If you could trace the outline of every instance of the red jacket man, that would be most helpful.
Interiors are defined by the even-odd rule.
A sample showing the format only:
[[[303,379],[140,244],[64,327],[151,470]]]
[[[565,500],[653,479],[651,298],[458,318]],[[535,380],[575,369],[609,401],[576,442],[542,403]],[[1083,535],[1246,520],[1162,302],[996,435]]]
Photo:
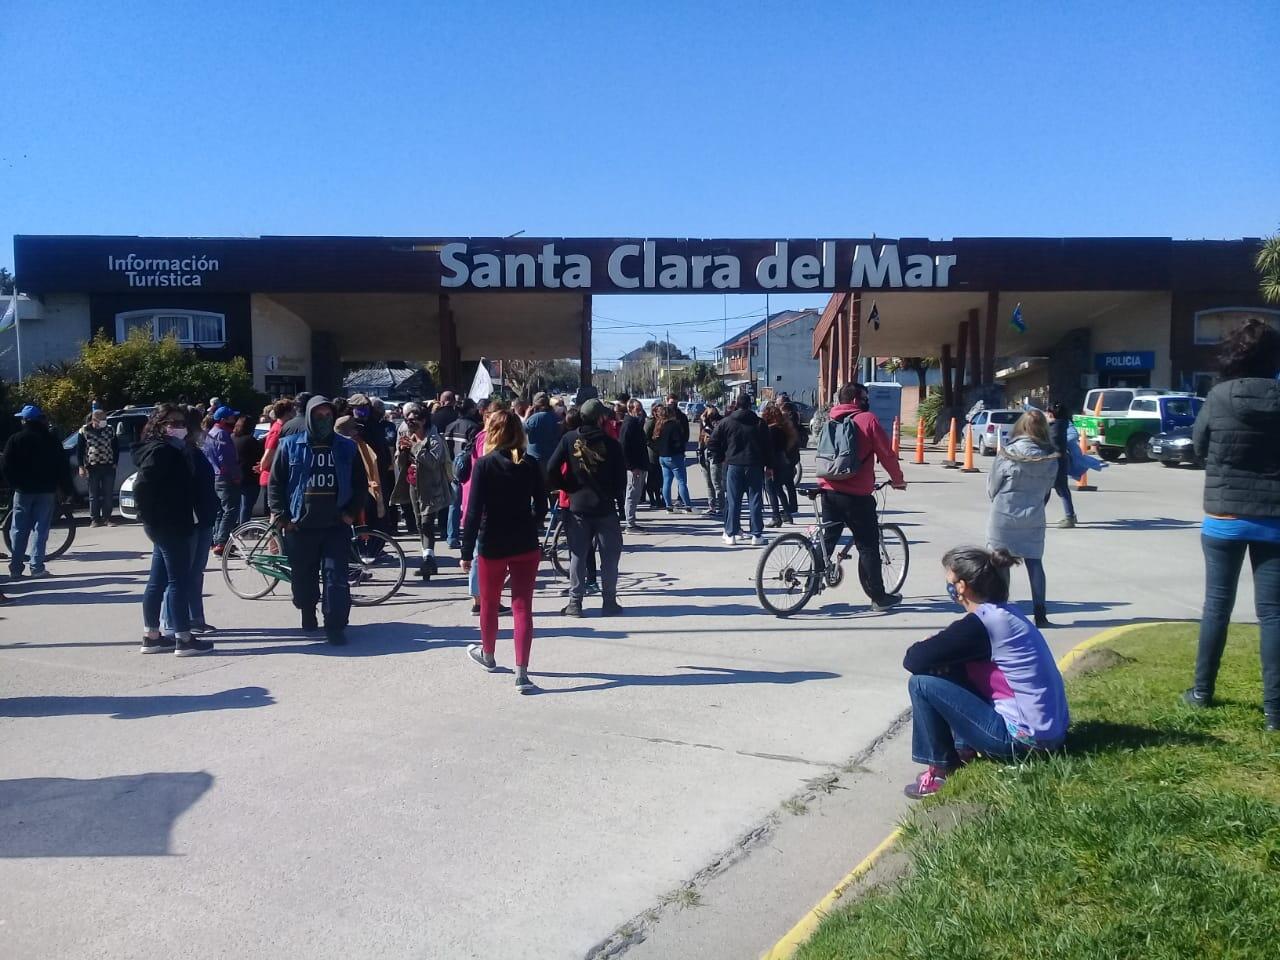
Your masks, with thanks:
[[[838,402],[830,411],[830,419],[839,421],[851,416],[857,433],[857,449],[861,461],[857,471],[846,477],[818,480],[823,498],[824,521],[833,525],[827,527],[825,535],[828,552],[834,552],[845,527],[850,530],[859,554],[859,578],[875,610],[886,610],[900,602],[902,596],[886,594],[881,567],[877,503],[873,494],[875,482],[875,465],[877,461],[884,467],[895,489],[906,489],[906,483],[888,435],[869,409],[867,390],[862,384],[845,384],[838,393]]]

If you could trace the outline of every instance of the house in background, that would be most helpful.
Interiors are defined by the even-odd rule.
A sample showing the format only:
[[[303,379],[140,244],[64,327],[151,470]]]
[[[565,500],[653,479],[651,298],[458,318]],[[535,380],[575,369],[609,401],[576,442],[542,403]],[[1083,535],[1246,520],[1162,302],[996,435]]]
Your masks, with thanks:
[[[437,390],[429,372],[423,367],[401,362],[389,362],[363,365],[350,370],[344,375],[343,389],[347,397],[359,393],[397,402],[435,397]]]
[[[768,344],[765,343],[766,320],[762,319],[719,345],[716,349],[720,356],[719,368],[732,395],[749,392],[765,400],[785,391],[795,401],[816,405],[819,362],[812,352],[813,334],[821,315],[820,309],[784,310],[770,315],[767,320]]]

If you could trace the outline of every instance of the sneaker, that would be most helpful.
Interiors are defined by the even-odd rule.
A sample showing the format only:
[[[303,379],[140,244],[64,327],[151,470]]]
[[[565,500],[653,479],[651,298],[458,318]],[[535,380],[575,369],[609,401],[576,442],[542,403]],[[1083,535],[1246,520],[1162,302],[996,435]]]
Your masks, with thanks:
[[[882,598],[872,603],[872,610],[879,612],[886,611],[901,603],[903,598],[900,594],[887,594]]]
[[[583,616],[582,606],[580,600],[571,598],[568,604],[560,611],[563,616],[579,618]]]
[[[737,545],[737,537],[726,533],[727,534],[722,534],[722,540],[725,545],[732,546]]]
[[[1266,717],[1264,723],[1264,731],[1271,733],[1280,732],[1280,714],[1268,715]]]
[[[212,546],[212,553],[216,556],[222,557],[225,547],[223,544],[216,544]]]
[[[176,643],[175,638],[170,636],[162,636],[155,638],[149,638],[144,635],[139,652],[145,654],[169,653],[174,651]]]
[[[492,673],[498,670],[494,656],[485,653],[482,646],[478,644],[472,644],[467,649],[467,654],[470,659],[488,672]]]
[[[438,566],[434,557],[425,557],[421,560],[417,575],[422,579],[427,580],[438,573]]]
[[[597,581],[592,580],[587,582],[584,588],[587,595],[595,595],[601,593],[601,589]]]
[[[642,527],[637,523],[631,522],[627,523],[625,528],[627,532],[637,533],[642,531]]]
[[[624,612],[622,607],[614,600],[608,600],[603,603],[600,616],[607,617],[621,616]]]
[[[914,781],[904,788],[904,794],[910,799],[920,799],[937,793],[945,784],[947,777],[947,769],[940,767],[936,767],[931,765]]]
[[[1057,528],[1068,529],[1076,527],[1076,518],[1073,516],[1067,516],[1056,524]]]
[[[524,670],[518,670],[515,680],[516,689],[519,694],[524,695],[529,695],[536,692],[537,688]]]
[[[498,610],[499,615],[505,615],[511,613],[511,608],[508,606],[500,604]],[[473,616],[478,616],[480,613],[480,608],[479,604],[473,604],[471,608],[471,612]]]
[[[456,550],[460,550],[462,545],[460,540],[455,540],[449,542],[448,546],[452,549]]]
[[[313,609],[302,611],[301,620],[301,627],[304,632],[311,633],[317,631],[319,627],[316,611]]]
[[[347,644],[347,640],[344,628],[335,628],[331,629],[326,626],[326,642],[333,646],[343,646]]]
[[[32,568],[28,574],[28,579],[43,579],[51,576],[46,567],[38,570]]]
[[[216,628],[208,623],[190,624],[189,631],[194,635],[204,635],[211,634],[216,632]]]
[[[772,528],[780,528],[783,524],[783,520],[780,518],[772,518],[767,525]]]
[[[191,657],[211,653],[214,649],[214,644],[210,641],[194,638],[184,640],[177,640],[173,651],[177,657]]]
[[[761,535],[755,535],[751,537],[751,545],[757,547],[761,547],[766,545],[766,539]]]
[[[1195,709],[1206,709],[1213,706],[1212,696],[1198,693],[1194,688],[1190,688],[1181,695],[1181,701],[1186,706]]]

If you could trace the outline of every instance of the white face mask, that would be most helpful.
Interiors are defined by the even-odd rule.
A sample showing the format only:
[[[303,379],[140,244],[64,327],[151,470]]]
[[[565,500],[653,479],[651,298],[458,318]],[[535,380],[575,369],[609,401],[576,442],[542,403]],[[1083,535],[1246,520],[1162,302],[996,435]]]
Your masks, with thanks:
[[[188,432],[187,427],[167,426],[166,429],[166,434],[171,438],[178,440],[185,440]]]

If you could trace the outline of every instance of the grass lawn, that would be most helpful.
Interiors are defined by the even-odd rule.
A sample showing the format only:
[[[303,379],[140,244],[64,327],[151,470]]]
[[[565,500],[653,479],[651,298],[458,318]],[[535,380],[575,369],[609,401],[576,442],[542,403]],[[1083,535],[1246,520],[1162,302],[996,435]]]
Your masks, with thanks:
[[[931,960],[1022,958],[1142,958],[1280,958],[1280,736],[1263,732],[1257,627],[1233,627],[1217,691],[1219,708],[1193,712],[1177,702],[1192,676],[1197,625],[1156,626],[1126,635],[1112,645],[1118,666],[1068,680],[1073,725],[1067,754],[1010,767],[982,761],[953,776],[941,795],[922,804],[905,829],[904,850],[911,860],[907,875],[831,913],[796,955],[797,960],[904,957]]]

